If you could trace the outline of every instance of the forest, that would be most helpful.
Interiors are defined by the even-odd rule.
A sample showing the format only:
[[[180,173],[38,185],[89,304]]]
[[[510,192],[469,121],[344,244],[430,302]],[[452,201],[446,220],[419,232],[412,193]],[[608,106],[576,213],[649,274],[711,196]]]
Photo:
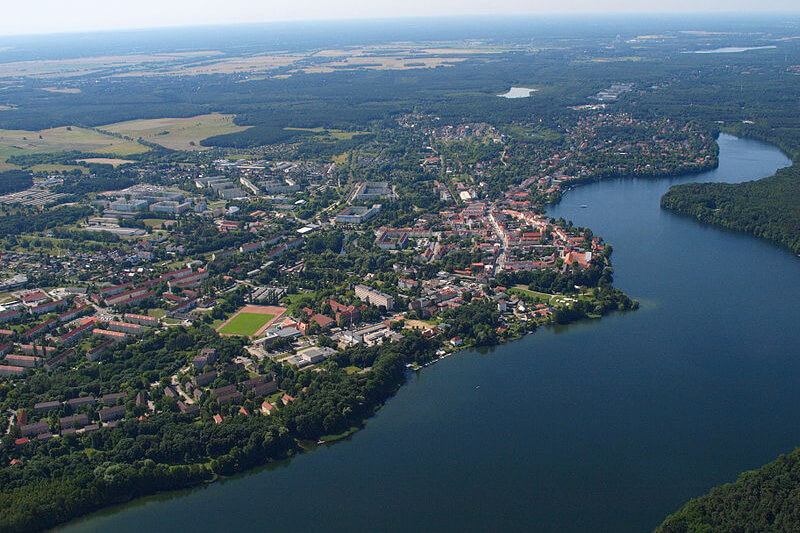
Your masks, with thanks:
[[[787,247],[795,253],[800,253],[800,169],[793,166],[778,171],[774,176],[765,179],[737,184],[715,183],[703,183],[683,184],[674,186],[662,197],[661,204],[663,208],[694,217],[702,221],[749,233]]]
[[[0,172],[0,194],[7,194],[23,190],[29,188],[33,183],[31,173],[23,171],[11,170],[12,171]]]
[[[41,231],[58,226],[73,224],[77,221],[93,214],[94,210],[87,206],[64,206],[42,212],[32,208],[21,209],[16,213],[0,216],[0,237],[22,234],[33,231]]]
[[[712,489],[708,494],[691,500],[675,513],[671,515],[656,529],[656,533],[756,533],[800,531],[800,448],[756,470],[743,473],[735,482]]]

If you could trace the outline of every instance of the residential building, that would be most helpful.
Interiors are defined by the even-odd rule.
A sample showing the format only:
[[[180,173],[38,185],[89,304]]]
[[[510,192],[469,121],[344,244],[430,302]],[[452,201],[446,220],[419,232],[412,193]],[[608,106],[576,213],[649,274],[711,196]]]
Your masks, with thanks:
[[[117,420],[123,418],[125,414],[125,405],[119,405],[102,409],[98,412],[101,422],[107,422]]]
[[[194,386],[198,387],[206,385],[214,381],[217,377],[217,371],[210,371],[193,377],[191,381]]]
[[[89,422],[87,414],[77,414],[60,418],[59,420],[62,431],[65,429],[73,428],[78,429],[88,425]]]
[[[337,213],[335,220],[337,224],[360,224],[372,218],[379,213],[381,206],[380,204],[375,204],[371,207],[359,206],[350,206]]]
[[[125,322],[151,327],[157,327],[161,324],[158,318],[145,315],[127,313],[123,315]]]
[[[5,362],[10,365],[15,366],[29,368],[34,368],[38,366],[44,360],[40,357],[23,355],[9,354],[5,356]]]
[[[22,367],[13,366],[5,365],[0,365],[0,377],[17,377],[24,376],[30,369]]]
[[[24,437],[37,436],[41,434],[45,434],[50,431],[49,424],[44,421],[39,422],[20,426],[20,434]]]
[[[107,323],[107,328],[112,331],[121,332],[134,335],[139,335],[144,334],[145,330],[143,326],[136,324],[115,321],[111,321]]]
[[[354,287],[356,297],[378,307],[383,307],[387,310],[392,310],[394,306],[394,301],[391,295],[372,289],[364,285],[359,284]]]

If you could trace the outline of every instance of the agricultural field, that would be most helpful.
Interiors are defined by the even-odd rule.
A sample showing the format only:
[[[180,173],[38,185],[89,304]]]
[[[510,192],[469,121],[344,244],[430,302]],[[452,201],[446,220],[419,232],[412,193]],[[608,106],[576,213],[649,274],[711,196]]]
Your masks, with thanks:
[[[96,164],[107,164],[111,165],[115,167],[125,164],[133,163],[135,161],[131,160],[118,158],[88,158],[76,160],[83,163]]]
[[[145,60],[135,68],[111,74],[114,77],[149,76],[185,76],[252,73],[264,73],[277,69],[296,66],[295,72],[317,73],[333,71],[344,68],[352,69],[365,68],[381,70],[399,70],[413,68],[431,68],[439,66],[449,66],[457,62],[466,60],[470,56],[501,51],[496,49],[445,48],[417,49],[406,46],[365,46],[346,50],[334,49],[308,53],[302,52],[287,53],[283,52],[243,56],[232,56],[221,58],[198,58],[202,60],[166,65]],[[310,58],[321,58],[332,59],[331,63],[307,65],[303,63]],[[285,72],[274,77],[290,77]]]
[[[321,127],[311,128],[305,128],[285,127],[284,130],[295,131],[303,131],[315,133],[325,136],[329,136],[338,140],[348,140],[353,138],[355,136],[371,133],[367,131],[348,131],[333,129],[326,129]]]
[[[230,57],[205,63],[178,65],[165,68],[151,68],[135,71],[131,71],[114,75],[114,77],[149,76],[182,76],[232,74],[252,72],[263,72],[291,65],[297,61],[304,58],[306,54],[269,54],[240,57]]]
[[[57,87],[45,87],[40,89],[47,92],[62,94],[78,94],[82,92],[79,88]]]
[[[133,139],[140,139],[175,150],[204,150],[208,148],[200,146],[200,141],[209,137],[244,131],[250,127],[238,126],[233,123],[233,115],[213,113],[185,118],[165,118],[127,121],[101,126],[101,130],[123,135]]]
[[[38,164],[26,169],[32,172],[69,172],[74,170],[78,170],[83,174],[87,174],[89,170],[85,167],[76,165],[58,164]]]
[[[53,153],[71,151],[91,152],[124,156],[147,152],[149,148],[136,142],[121,139],[92,130],[83,128],[67,126],[37,131],[19,130],[0,130],[0,162],[4,162],[10,157],[18,155]]]
[[[160,54],[136,54],[112,56],[100,56],[73,58],[20,61],[14,61],[0,64],[0,78],[11,78],[26,77],[44,79],[76,77],[94,74],[106,74],[111,75],[121,72],[130,74],[140,70],[144,73],[151,73],[154,69],[167,67],[174,68],[176,64],[217,56],[221,53],[217,51],[202,51],[198,52],[176,52]],[[56,87],[54,92],[64,92],[63,88]]]
[[[227,55],[220,50],[98,56],[71,58],[0,62],[0,79],[28,78],[62,80],[83,76],[112,77],[185,76],[262,73],[294,66],[297,72],[330,72],[344,68],[349,69],[365,68],[383,70],[392,69],[429,68],[448,65],[481,55],[508,51],[508,47],[485,45],[477,48],[458,41],[415,46],[400,44],[356,46],[345,49],[330,49],[307,52],[274,52],[243,55]],[[43,91],[64,94],[76,94],[81,92],[79,88],[55,84],[51,87],[41,87]],[[333,61],[320,64],[312,61],[319,58]],[[284,72],[275,77],[287,77],[291,75]]]
[[[419,68],[433,68],[443,66],[452,66],[456,63],[466,60],[468,58],[451,56],[446,57],[426,56],[414,56],[394,55],[392,56],[357,56],[345,57],[330,62],[298,68],[295,72],[314,73],[329,73],[341,70],[368,69],[375,70],[403,70]]]

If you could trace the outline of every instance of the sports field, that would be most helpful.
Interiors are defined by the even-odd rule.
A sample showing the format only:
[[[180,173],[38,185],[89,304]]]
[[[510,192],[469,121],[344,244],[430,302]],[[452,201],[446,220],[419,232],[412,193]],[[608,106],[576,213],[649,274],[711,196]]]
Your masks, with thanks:
[[[253,335],[274,317],[274,315],[242,312],[238,314],[220,328],[219,333],[223,334],[234,335],[249,336]]]
[[[242,308],[218,328],[217,332],[222,335],[247,336],[249,337],[254,336],[267,327],[275,318],[280,316],[285,312],[285,308],[274,306],[269,306],[247,305]]]

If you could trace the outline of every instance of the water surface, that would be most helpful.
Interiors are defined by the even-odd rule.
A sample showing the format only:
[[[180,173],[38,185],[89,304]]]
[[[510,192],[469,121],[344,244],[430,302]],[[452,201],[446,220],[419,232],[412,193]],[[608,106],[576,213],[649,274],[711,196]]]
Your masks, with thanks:
[[[769,45],[767,46],[745,47],[725,47],[713,49],[705,50],[700,50],[685,52],[683,53],[708,54],[742,53],[741,52],[756,50],[773,49],[778,47],[774,45]]]
[[[297,457],[290,462],[199,489],[154,497],[98,513],[63,527],[62,532],[216,531],[468,531],[637,532],[650,530],[686,500],[800,445],[800,370],[797,289],[800,285],[800,260],[790,253],[753,237],[718,229],[659,209],[659,198],[671,184],[692,181],[741,181],[768,176],[790,161],[774,147],[721,135],[719,169],[691,177],[660,179],[612,179],[570,190],[550,213],[590,227],[613,244],[617,286],[642,301],[642,310],[560,328],[550,328],[490,351],[466,351],[416,374],[362,430],[347,441]]]

